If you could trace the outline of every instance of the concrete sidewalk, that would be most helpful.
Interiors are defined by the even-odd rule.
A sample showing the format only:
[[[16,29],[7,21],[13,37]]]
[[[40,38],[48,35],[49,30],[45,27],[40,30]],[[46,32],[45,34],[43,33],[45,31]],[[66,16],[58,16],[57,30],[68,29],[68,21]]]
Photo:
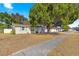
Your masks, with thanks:
[[[24,49],[10,55],[11,56],[47,56],[48,52],[57,47],[58,44],[62,42],[65,38],[66,36],[67,38],[67,32],[65,35],[61,35],[57,37],[56,36],[53,40],[49,40],[39,44],[31,47],[29,48]]]

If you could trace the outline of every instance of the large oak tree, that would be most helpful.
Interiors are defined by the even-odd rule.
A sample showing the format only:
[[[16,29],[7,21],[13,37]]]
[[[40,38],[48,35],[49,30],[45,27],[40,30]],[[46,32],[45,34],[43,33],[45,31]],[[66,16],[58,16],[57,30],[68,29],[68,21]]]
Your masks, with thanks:
[[[36,4],[31,8],[29,18],[30,16],[30,23],[32,26],[41,25],[46,26],[48,30],[48,32],[51,27],[51,25],[55,24],[54,25],[54,27],[59,26],[59,24],[62,28],[67,29],[67,25],[72,23],[73,22],[78,18],[79,18],[79,4],[70,4],[66,3],[68,4],[63,3],[59,4],[61,3],[44,3],[46,4],[42,3],[38,3]]]

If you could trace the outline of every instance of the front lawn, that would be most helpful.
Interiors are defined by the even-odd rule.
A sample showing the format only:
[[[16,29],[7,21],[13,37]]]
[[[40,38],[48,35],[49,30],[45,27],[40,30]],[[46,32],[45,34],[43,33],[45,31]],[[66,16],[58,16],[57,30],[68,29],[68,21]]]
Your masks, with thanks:
[[[66,39],[65,37],[65,42],[64,40],[61,44],[60,43],[58,47],[48,53],[48,56],[79,56],[79,33],[75,32],[76,33],[71,33]]]
[[[57,36],[57,34],[53,35],[55,34],[27,34],[19,35],[5,34],[0,34],[0,55],[10,55],[10,54],[18,51],[25,48],[32,46],[36,44],[42,43],[43,41],[50,40]]]

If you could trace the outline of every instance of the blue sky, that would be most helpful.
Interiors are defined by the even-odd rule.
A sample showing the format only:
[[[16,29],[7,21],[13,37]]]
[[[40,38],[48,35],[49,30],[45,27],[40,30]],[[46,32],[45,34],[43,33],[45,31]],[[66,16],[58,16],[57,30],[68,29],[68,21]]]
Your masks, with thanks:
[[[34,3],[11,3],[13,4],[9,3],[3,3],[5,4],[0,3],[0,12],[4,12],[13,13],[18,13],[22,15],[23,15],[28,18],[30,9],[31,8],[34,6]]]

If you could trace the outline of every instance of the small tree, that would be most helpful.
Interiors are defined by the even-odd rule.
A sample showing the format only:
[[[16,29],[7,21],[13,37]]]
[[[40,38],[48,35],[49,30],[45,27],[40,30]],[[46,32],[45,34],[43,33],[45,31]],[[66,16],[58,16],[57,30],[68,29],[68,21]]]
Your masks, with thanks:
[[[64,25],[63,28],[65,31],[68,31],[69,27],[68,25]]]

